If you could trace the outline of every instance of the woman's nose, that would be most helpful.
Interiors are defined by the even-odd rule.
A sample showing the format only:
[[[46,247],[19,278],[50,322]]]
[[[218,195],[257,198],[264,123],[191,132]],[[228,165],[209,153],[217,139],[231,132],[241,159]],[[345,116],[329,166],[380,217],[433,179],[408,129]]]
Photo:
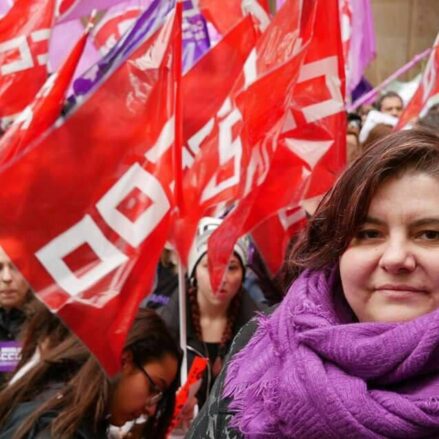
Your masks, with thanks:
[[[11,268],[9,266],[5,265],[4,265],[1,270],[1,272],[0,277],[2,281],[7,283],[11,282],[12,278]]]
[[[390,239],[386,245],[380,259],[380,266],[386,271],[390,273],[396,273],[396,274],[413,271],[416,267],[416,258],[411,248],[410,244],[407,240],[399,238]]]

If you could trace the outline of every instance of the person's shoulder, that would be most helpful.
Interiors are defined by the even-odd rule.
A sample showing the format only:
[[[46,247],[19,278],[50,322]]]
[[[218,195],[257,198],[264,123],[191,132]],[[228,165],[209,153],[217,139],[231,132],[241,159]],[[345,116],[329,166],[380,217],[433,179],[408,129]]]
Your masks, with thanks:
[[[276,308],[277,308],[278,304],[268,307],[263,308],[259,307],[254,302],[254,307],[251,312],[246,321],[237,333],[232,342],[229,352],[232,354],[238,352],[242,347],[246,345],[255,332],[258,325],[258,321],[257,316],[262,314],[263,315],[269,315],[273,313]],[[246,305],[243,303],[244,307]]]

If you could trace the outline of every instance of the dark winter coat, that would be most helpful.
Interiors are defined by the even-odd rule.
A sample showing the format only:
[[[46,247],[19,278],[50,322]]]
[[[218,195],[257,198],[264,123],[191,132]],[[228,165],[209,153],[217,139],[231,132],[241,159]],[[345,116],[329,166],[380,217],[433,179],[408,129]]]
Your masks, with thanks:
[[[227,366],[231,358],[244,347],[245,347],[257,329],[257,323],[254,318],[244,326],[239,332],[231,344],[230,350],[225,360],[224,366],[221,372],[217,378],[207,401],[193,423],[190,430],[185,437],[185,439],[243,439],[242,435],[230,426],[230,422],[234,414],[229,408],[230,399],[223,397],[224,384],[227,372]],[[267,314],[273,313],[275,306],[266,311]]]

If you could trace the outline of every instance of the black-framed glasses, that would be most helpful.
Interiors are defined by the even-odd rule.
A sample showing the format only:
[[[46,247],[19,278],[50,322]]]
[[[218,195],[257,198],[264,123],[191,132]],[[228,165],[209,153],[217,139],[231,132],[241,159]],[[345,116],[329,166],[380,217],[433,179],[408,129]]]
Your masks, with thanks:
[[[152,396],[148,399],[147,404],[148,405],[154,405],[158,403],[163,397],[163,391],[157,386],[148,373],[142,366],[138,361],[135,360],[133,361],[135,365],[144,375],[147,379],[149,383],[150,387],[150,392]]]

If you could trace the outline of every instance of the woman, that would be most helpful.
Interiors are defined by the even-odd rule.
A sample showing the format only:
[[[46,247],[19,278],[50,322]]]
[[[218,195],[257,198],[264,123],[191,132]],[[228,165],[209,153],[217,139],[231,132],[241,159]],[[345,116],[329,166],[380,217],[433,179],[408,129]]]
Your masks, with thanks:
[[[233,356],[188,438],[412,438],[438,438],[439,433],[439,139],[434,132],[413,131],[397,132],[381,140],[351,165],[324,199],[293,250],[290,261],[295,280],[284,300],[272,314],[247,327],[232,345]]]
[[[256,304],[243,289],[243,284],[247,259],[247,242],[243,239],[239,240],[236,244],[222,283],[218,292],[212,292],[208,267],[207,248],[207,241],[213,231],[217,228],[222,221],[214,218],[205,217],[200,222],[194,244],[191,249],[188,260],[188,283],[187,287],[188,299],[187,334],[188,356],[188,368],[191,364],[196,355],[209,358],[209,364],[197,396],[199,407],[203,404],[222,366],[225,355],[235,334],[255,313],[259,309]],[[168,305],[157,310],[177,340],[179,336],[178,317],[178,292],[175,291]]]
[[[142,310],[138,315],[128,336],[122,358],[121,370],[116,378],[109,380],[97,362],[78,339],[72,336],[63,341],[59,346],[52,348],[42,360],[20,379],[0,393],[0,439],[37,438],[106,438],[113,426],[120,427],[142,415],[147,415],[148,419],[141,437],[150,438],[164,438],[173,410],[177,383],[176,378],[180,354],[175,342],[169,334],[162,320],[152,310]]]
[[[17,358],[20,350],[19,335],[27,320],[28,314],[28,309],[34,301],[32,292],[26,280],[13,264],[11,260],[4,250],[0,246],[0,389],[7,380],[7,374],[13,371],[17,365],[17,361],[3,361],[4,357],[9,358],[12,350],[15,350]],[[12,257],[22,254],[24,250],[21,245],[16,240],[6,236],[3,241],[8,240],[10,244],[8,248],[15,254],[11,254]],[[5,355],[3,356],[3,350],[5,351]]]

